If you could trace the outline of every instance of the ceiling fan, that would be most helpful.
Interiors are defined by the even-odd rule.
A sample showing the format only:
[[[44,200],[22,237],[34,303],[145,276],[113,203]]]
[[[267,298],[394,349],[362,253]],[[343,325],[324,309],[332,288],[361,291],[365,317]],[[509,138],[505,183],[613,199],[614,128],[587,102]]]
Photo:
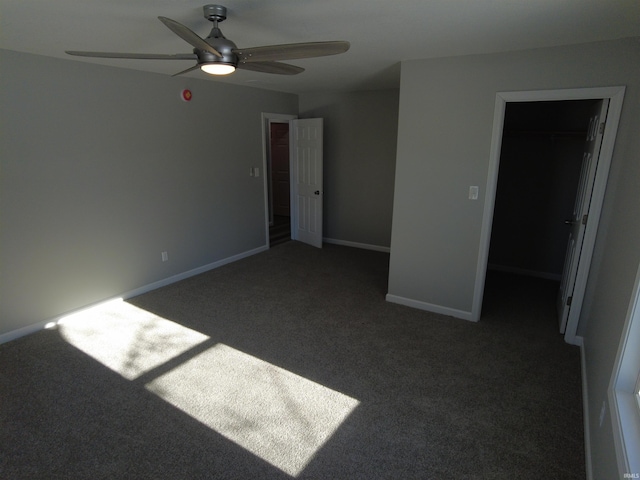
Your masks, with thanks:
[[[214,23],[213,27],[208,37],[204,39],[185,26],[174,20],[161,16],[157,18],[174,33],[193,46],[193,53],[179,54],[148,54],[80,51],[65,51],[70,55],[103,58],[171,60],[197,60],[196,65],[173,75],[174,76],[186,73],[199,68],[204,72],[215,75],[226,75],[234,72],[236,68],[271,74],[292,75],[302,73],[304,68],[280,62],[283,60],[288,60],[327,56],[346,52],[350,46],[349,42],[340,41],[311,42],[243,48],[238,48],[234,42],[225,38],[217,25],[228,17],[226,7],[218,5],[205,5],[203,9],[205,18]]]

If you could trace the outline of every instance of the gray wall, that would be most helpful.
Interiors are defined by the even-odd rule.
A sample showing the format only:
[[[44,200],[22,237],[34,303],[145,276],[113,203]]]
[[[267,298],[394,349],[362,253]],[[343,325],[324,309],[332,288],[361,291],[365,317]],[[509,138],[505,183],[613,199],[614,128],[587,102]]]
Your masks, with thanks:
[[[221,84],[206,80],[166,76],[0,50],[1,165],[0,170],[0,334],[48,320],[69,311],[265,245],[263,178],[249,177],[249,166],[262,166],[261,112],[297,114],[297,96]],[[188,104],[179,99],[179,92],[187,87],[193,91],[193,100]],[[168,251],[169,262],[161,262],[161,251]]]
[[[299,106],[301,118],[324,117],[324,219],[323,234],[325,238],[376,246],[389,247],[390,243],[396,147],[399,92],[394,90],[364,92],[315,94],[301,94]]]
[[[580,331],[584,337],[588,392],[589,425],[595,478],[618,478],[608,408],[603,427],[598,427],[598,418],[609,381],[640,257],[640,195],[640,43],[637,38],[609,42],[496,54],[403,62],[402,66],[397,160],[390,265],[389,293],[411,299],[466,312],[471,310],[477,271],[484,191],[486,185],[496,92],[626,85],[627,89],[587,291],[588,298],[582,315]],[[467,200],[469,185],[481,185],[481,196],[478,202]]]

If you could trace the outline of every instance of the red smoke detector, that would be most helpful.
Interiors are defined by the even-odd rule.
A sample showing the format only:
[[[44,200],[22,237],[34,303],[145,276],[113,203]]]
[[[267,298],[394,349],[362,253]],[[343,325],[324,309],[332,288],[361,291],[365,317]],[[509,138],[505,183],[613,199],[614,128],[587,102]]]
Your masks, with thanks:
[[[192,94],[191,90],[187,89],[183,89],[185,90],[182,90],[181,95],[182,100],[186,102],[190,102],[192,98]]]

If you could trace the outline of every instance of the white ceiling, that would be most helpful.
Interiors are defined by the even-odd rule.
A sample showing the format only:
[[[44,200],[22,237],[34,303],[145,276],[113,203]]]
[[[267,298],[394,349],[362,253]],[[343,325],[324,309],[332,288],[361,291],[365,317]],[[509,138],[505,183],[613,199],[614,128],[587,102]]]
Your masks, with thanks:
[[[172,75],[191,66],[190,61],[122,60],[82,59],[65,55],[64,50],[79,50],[148,53],[191,53],[192,47],[174,34],[158,20],[156,16],[167,16],[185,25],[203,37],[208,35],[211,25],[201,14],[204,3],[218,3],[228,7],[228,18],[220,25],[223,33],[240,47],[325,40],[346,40],[351,42],[351,50],[341,55],[288,62],[306,68],[305,72],[296,76],[272,75],[241,71],[223,79],[210,77],[196,70],[188,76],[293,93],[382,89],[397,87],[399,83],[399,62],[404,60],[516,50],[640,36],[640,0],[218,0],[24,0],[0,0],[0,48],[73,60],[104,64]]]

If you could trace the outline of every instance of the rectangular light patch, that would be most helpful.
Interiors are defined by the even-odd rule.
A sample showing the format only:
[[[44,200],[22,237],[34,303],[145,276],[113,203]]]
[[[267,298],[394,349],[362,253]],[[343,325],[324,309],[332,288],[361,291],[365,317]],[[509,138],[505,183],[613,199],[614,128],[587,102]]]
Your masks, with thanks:
[[[60,319],[59,327],[62,337],[69,343],[130,381],[148,371],[163,364],[210,338],[207,336],[118,299],[97,306]]]
[[[147,388],[173,405],[227,438],[290,475],[296,477],[360,402],[354,399],[225,345],[218,344],[147,384]]]

